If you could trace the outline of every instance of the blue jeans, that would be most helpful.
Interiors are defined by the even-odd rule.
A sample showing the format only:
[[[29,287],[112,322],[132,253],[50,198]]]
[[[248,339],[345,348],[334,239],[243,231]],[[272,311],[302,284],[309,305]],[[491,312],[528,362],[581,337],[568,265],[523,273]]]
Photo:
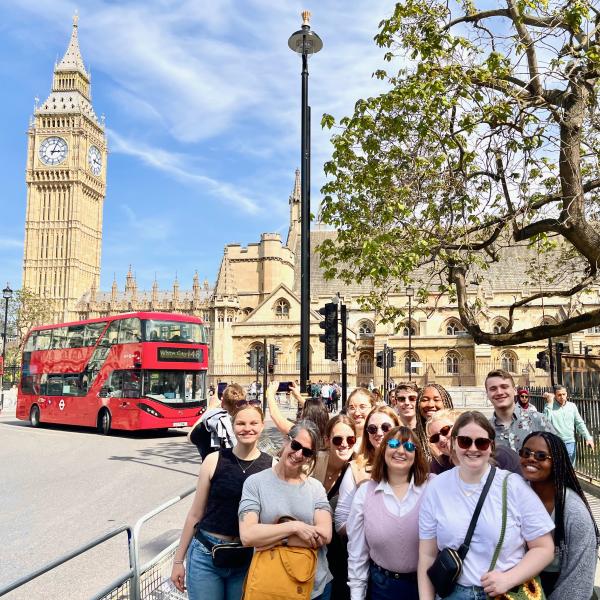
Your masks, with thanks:
[[[311,600],[330,600],[331,598],[331,594],[332,584],[330,581],[324,588],[322,593],[318,596]]]
[[[445,600],[487,600],[487,596],[482,587],[476,586],[464,586],[457,584],[456,585],[452,593],[448,596],[443,599]]]
[[[405,579],[397,579],[387,576],[375,567],[371,566],[370,573],[368,591],[368,600],[394,600],[398,599],[407,600],[418,600],[418,590],[416,581]]]
[[[188,550],[186,564],[187,569],[186,582],[189,600],[241,600],[244,580],[249,566],[240,568],[219,568],[214,566],[211,553],[199,540],[193,538]],[[223,540],[204,534],[210,542],[217,543]]]
[[[576,442],[565,442],[565,444],[569,458],[573,466],[575,466],[576,458]]]

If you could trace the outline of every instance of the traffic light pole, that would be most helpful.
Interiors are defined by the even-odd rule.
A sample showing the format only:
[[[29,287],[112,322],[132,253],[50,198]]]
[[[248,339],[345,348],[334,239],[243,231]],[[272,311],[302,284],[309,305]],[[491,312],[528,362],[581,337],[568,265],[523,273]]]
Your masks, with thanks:
[[[266,390],[268,384],[267,377],[267,348],[268,350],[267,344],[267,340],[266,336],[263,340],[263,358],[264,356],[263,363],[263,414],[267,415],[266,414],[267,409]]]
[[[385,402],[387,402],[388,378],[388,348],[387,344],[384,344],[383,355],[383,361],[384,383],[383,398]]]
[[[551,382],[551,386],[554,387],[555,383],[555,370],[554,357],[552,345],[552,340],[551,336],[548,340],[548,345],[549,365]]]
[[[341,335],[342,341],[341,353],[342,379],[341,383],[342,389],[341,400],[342,398],[342,408],[346,406],[347,396],[347,320],[346,305],[341,303],[341,310],[340,308],[342,330]]]

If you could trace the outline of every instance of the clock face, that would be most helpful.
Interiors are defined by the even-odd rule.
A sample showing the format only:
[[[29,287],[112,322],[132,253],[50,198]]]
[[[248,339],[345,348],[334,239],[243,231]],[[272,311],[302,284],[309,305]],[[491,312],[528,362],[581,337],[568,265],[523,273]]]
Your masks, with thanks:
[[[97,176],[100,175],[102,168],[102,158],[100,150],[95,146],[90,146],[88,153],[88,162],[91,170],[93,174]]]
[[[59,137],[49,137],[44,140],[40,146],[39,152],[39,156],[42,162],[47,165],[56,165],[62,163],[67,156],[68,148],[66,141]]]

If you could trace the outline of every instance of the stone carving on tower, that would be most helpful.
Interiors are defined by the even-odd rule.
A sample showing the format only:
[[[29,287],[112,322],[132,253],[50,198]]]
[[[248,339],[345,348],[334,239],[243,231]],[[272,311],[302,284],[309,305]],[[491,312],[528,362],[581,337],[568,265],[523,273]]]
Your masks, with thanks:
[[[23,286],[50,302],[54,308],[54,322],[78,318],[74,307],[83,294],[99,288],[101,253],[103,208],[106,191],[106,168],[107,146],[103,121],[99,121],[92,106],[90,76],[83,63],[78,40],[78,18],[75,14],[71,37],[67,50],[61,61],[55,65],[51,92],[46,101],[36,105],[29,129],[26,172],[27,196],[23,273]]]

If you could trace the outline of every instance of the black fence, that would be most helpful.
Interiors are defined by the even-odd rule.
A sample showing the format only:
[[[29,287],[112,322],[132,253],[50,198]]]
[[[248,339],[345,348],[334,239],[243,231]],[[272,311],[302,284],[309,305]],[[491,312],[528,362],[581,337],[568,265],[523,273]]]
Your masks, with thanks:
[[[594,452],[586,445],[584,439],[577,435],[577,458],[575,468],[578,475],[600,485],[600,388],[596,387],[583,389],[579,388],[572,389],[568,388],[568,400],[576,405],[594,441],[595,448]],[[530,388],[530,401],[542,414],[546,404],[543,394],[547,392],[553,392],[552,388],[534,388]]]
[[[20,365],[7,365],[4,370],[4,374],[2,378],[2,385],[3,389],[7,390],[13,387],[13,385],[18,385],[20,377]]]

